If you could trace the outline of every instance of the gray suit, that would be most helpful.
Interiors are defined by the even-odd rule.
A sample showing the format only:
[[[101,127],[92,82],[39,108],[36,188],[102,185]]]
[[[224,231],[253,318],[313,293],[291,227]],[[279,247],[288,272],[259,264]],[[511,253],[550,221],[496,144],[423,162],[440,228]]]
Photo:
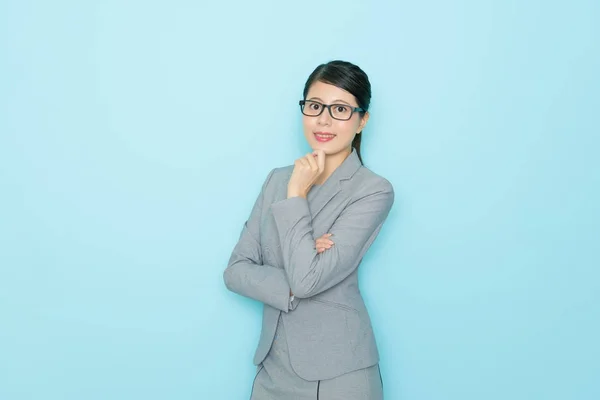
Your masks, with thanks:
[[[287,186],[294,166],[273,169],[264,183],[249,218],[246,222],[224,273],[225,283],[229,290],[264,303],[262,331],[253,362],[258,365],[265,359],[271,347],[280,316],[284,325],[291,364],[297,375],[308,381],[331,379],[340,375],[377,364],[379,356],[369,316],[360,293],[357,278],[357,269],[364,255],[378,234],[393,204],[394,196],[392,185],[385,179],[361,165],[355,149],[322,185],[313,187],[306,198],[296,197],[287,199]],[[315,239],[326,233],[332,233],[333,247],[320,254],[315,250]],[[289,303],[290,288],[296,299]]]

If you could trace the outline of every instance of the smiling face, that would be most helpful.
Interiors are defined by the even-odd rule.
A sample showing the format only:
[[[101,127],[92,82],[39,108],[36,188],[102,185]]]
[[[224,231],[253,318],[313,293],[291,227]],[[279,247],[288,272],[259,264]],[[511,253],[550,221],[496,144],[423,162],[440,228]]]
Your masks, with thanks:
[[[363,117],[359,112],[354,112],[349,120],[338,120],[333,118],[327,109],[324,109],[322,113],[318,116],[311,116],[303,115],[303,122],[304,134],[306,139],[313,150],[322,149],[327,155],[331,155],[343,152],[351,153],[352,142],[356,134],[363,130],[369,117],[368,111]],[[319,81],[315,81],[311,86],[306,96],[306,101],[313,101],[328,105],[329,104],[344,105],[350,108],[359,107],[355,97],[350,93],[333,85]],[[332,107],[333,114],[346,112],[341,108],[336,108]],[[307,103],[306,108],[311,107],[311,103]],[[318,109],[319,105],[312,105]]]

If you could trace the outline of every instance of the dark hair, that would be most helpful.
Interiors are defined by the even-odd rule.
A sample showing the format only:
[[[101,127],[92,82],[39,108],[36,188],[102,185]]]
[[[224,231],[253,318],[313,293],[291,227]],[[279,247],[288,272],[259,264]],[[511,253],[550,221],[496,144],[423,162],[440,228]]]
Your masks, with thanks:
[[[306,81],[303,93],[304,100],[305,99],[312,84],[318,81],[333,85],[347,91],[355,97],[359,107],[365,110],[359,114],[363,117],[370,104],[371,96],[371,86],[367,75],[361,68],[349,62],[339,60],[335,60],[327,63],[319,65],[311,74]],[[361,139],[362,134],[356,134],[351,146],[355,148],[361,163],[363,162],[360,151]]]

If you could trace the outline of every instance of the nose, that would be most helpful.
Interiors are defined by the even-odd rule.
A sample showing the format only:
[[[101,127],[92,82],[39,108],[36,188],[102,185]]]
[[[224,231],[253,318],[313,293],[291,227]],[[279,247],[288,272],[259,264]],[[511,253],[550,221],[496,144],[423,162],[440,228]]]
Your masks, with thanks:
[[[332,119],[328,108],[324,108],[322,113],[317,117],[317,123],[320,125],[325,125],[323,126],[331,125]]]

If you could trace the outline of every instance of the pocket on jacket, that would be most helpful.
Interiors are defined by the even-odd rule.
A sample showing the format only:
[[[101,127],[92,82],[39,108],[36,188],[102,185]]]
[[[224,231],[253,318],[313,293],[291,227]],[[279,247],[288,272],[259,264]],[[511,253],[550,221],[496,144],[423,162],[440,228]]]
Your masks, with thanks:
[[[319,298],[309,298],[309,301],[325,305],[326,306],[335,308],[349,312],[352,312],[357,313],[359,312],[355,309],[347,305]]]

